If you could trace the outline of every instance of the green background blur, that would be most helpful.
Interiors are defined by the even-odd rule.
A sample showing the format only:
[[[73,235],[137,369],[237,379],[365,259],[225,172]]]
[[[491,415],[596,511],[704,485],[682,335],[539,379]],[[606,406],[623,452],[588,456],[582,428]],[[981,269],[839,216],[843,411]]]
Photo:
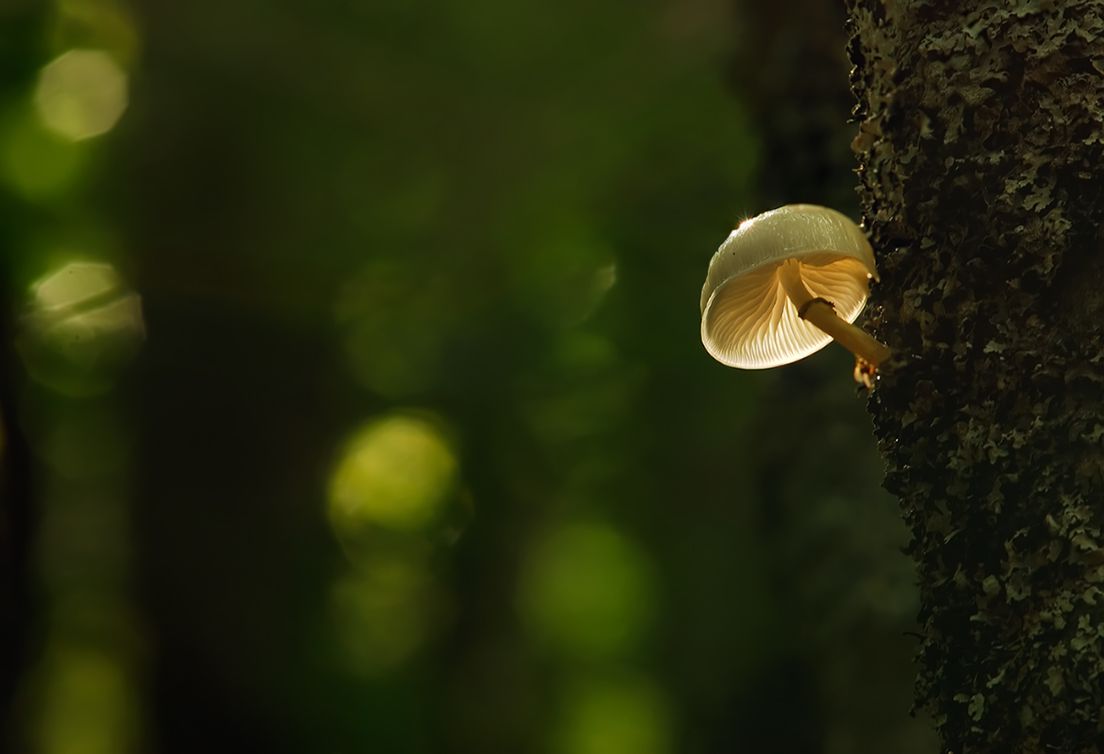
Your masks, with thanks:
[[[0,727],[8,751],[53,754],[181,752],[669,754],[935,752],[926,722],[909,717],[914,589],[894,503],[879,487],[881,472],[847,354],[829,349],[787,369],[739,373],[709,360],[699,341],[698,296],[711,252],[741,218],[789,201],[822,202],[855,215],[843,14],[829,0],[686,0],[517,2],[513,0],[6,0],[0,4],[0,241],[4,295],[3,460]]]

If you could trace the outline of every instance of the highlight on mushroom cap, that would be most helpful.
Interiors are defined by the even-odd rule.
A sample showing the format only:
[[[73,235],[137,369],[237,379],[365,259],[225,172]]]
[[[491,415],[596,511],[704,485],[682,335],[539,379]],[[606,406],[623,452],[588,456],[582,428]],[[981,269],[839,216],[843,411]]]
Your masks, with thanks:
[[[779,274],[782,265],[790,259],[797,263],[801,281],[814,297],[831,301],[839,318],[849,323],[857,318],[868,297],[868,280],[876,275],[872,248],[860,228],[840,212],[816,205],[802,204],[783,206],[746,221],[734,230],[713,256],[701,298],[703,344],[715,359],[730,366],[748,369],[763,369],[794,362],[819,350],[833,338],[803,318],[782,287]]]

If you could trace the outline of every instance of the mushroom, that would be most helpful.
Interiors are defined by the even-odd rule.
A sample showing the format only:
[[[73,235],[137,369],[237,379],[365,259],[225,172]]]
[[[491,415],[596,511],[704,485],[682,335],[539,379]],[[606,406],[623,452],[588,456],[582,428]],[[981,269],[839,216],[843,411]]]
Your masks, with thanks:
[[[701,296],[701,337],[707,351],[722,364],[745,369],[762,369],[792,363],[819,350],[833,339],[857,356],[855,378],[869,387],[879,364],[889,358],[890,349],[853,324],[867,300],[869,280],[877,277],[872,249],[861,229],[843,214],[829,208],[805,203],[780,207],[742,222],[718,249],[711,260]]]

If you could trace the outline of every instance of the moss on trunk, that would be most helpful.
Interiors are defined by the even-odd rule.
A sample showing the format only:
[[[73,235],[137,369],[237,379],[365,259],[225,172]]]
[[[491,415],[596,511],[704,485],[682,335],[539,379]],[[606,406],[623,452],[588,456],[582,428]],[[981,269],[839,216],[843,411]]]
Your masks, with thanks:
[[[897,352],[870,401],[880,448],[887,463],[886,487],[899,497],[921,586],[918,704],[932,709],[947,752],[1098,752],[1104,715],[1104,180],[1104,3],[1099,0],[849,0],[859,130],[855,140],[864,219],[878,255],[882,283],[874,288],[868,318],[875,332]]]

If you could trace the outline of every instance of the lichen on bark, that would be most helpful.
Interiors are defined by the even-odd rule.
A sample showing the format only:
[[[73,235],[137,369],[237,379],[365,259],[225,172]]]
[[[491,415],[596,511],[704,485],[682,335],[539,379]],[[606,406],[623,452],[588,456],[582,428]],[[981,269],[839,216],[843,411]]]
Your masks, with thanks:
[[[917,704],[932,711],[947,753],[1104,752],[1104,448],[1104,183],[1099,176],[1104,162],[1104,0],[848,0],[858,130],[855,140],[864,221],[877,253],[882,282],[873,288],[867,324],[896,351],[870,401],[879,446],[887,464],[886,487],[900,499],[921,592]]]

